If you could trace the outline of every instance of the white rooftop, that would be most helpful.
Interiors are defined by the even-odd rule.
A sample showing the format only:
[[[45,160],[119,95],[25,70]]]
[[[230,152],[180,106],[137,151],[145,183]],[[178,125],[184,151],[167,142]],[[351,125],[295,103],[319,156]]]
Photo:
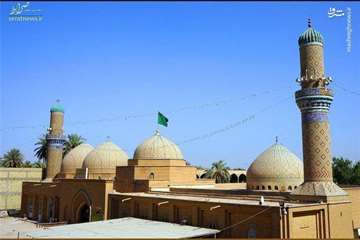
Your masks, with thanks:
[[[165,194],[152,192],[152,193],[139,192],[123,193],[114,192],[110,194],[113,195],[118,195],[127,196],[132,197],[130,196],[139,197],[152,198],[157,197],[155,198],[174,200],[196,201],[197,202],[206,202],[220,204],[220,203],[227,204],[253,205],[259,205],[260,196],[259,195],[259,200],[248,200],[232,198],[225,198],[201,196],[180,195],[176,194]],[[263,206],[275,207],[279,207],[279,203],[278,202],[274,202],[266,201],[266,197]]]
[[[154,198],[170,200],[179,200],[199,202],[207,202],[217,204],[224,204],[247,205],[259,205],[260,195],[258,200],[254,199],[241,199],[234,197],[235,198],[223,197],[214,197],[210,195],[208,196],[185,195],[175,194],[171,194],[156,192],[144,193],[146,192],[137,192],[123,193],[113,191],[110,195],[118,195],[130,197],[135,197]],[[265,201],[261,206],[274,207],[280,207],[280,201],[269,201],[264,195]],[[294,203],[286,202],[286,207],[297,207],[313,205],[319,205],[319,203]]]
[[[28,232],[26,234],[27,236],[35,238],[150,238],[154,239],[161,238],[171,238],[175,239],[182,238],[189,238],[213,235],[219,232],[218,230],[190,226],[142,219],[127,217],[128,218],[111,219],[113,220],[91,222],[87,223],[73,224],[52,227],[45,230]]]

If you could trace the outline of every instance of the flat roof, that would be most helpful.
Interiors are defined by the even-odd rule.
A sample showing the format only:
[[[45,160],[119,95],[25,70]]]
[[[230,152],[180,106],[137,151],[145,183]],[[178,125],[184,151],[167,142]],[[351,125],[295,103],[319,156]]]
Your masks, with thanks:
[[[221,204],[221,203],[226,204],[246,205],[250,205],[259,206],[259,201],[261,196],[259,194],[259,200],[247,199],[227,198],[227,196],[221,197],[202,196],[190,195],[184,195],[168,193],[158,193],[152,192],[148,193],[142,192],[133,192],[127,193],[113,192],[109,195],[119,195],[131,197],[131,196],[135,197],[156,198],[164,199],[169,200],[181,200],[188,201],[205,202]],[[260,206],[276,207],[280,207],[280,201],[272,200],[273,201],[268,201],[266,196],[264,196],[265,202]],[[294,207],[314,205],[319,205],[319,203],[293,203],[285,201],[287,207]]]
[[[181,200],[190,201],[205,202],[214,203],[235,204],[251,205],[255,205],[259,206],[259,201],[257,200],[252,200],[236,199],[226,198],[198,196],[192,196],[184,195],[172,194],[150,193],[140,192],[122,193],[112,192],[111,195],[118,195],[129,196],[140,197],[155,198]],[[261,206],[278,207],[279,207],[279,202],[269,202],[265,201],[265,203]],[[259,198],[260,200],[260,195]]]
[[[219,233],[219,230],[196,227],[171,223],[148,220],[130,217],[122,218],[103,221],[89,222],[90,223],[71,224],[51,227],[45,230],[34,231],[25,233],[27,236],[35,238],[153,238],[170,238],[174,239],[199,237],[213,235]]]

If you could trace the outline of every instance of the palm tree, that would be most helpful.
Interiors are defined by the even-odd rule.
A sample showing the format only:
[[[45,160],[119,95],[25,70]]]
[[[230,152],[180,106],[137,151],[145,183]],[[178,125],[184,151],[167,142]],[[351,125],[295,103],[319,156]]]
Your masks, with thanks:
[[[34,154],[38,159],[39,161],[43,161],[43,163],[46,163],[47,159],[47,150],[48,146],[46,138],[46,135],[44,134],[37,140],[39,141],[35,143],[35,146],[37,146],[34,150],[35,154]]]
[[[34,168],[45,168],[46,167],[43,161],[39,160],[37,161],[32,164],[33,169]]]
[[[21,167],[26,168],[32,168],[33,166],[32,162],[30,161],[25,161],[22,165]]]
[[[72,149],[83,143],[84,143],[85,139],[81,136],[77,134],[69,134],[65,143],[64,156]]]
[[[4,153],[2,164],[2,166],[7,167],[21,167],[23,163],[24,158],[22,154],[19,149],[17,149],[13,148],[5,154]]]
[[[213,163],[211,168],[206,171],[205,176],[207,178],[215,179],[216,183],[225,183],[230,182],[229,166],[228,168],[223,160],[219,160],[221,161],[215,162]]]
[[[35,156],[46,165],[47,157],[47,150],[48,146],[47,142],[46,135],[42,135],[35,144],[35,146],[37,146],[34,151],[35,152]],[[77,134],[69,134],[65,142],[64,154],[62,155],[64,156],[72,149],[81,144],[84,143],[85,139],[79,135]]]

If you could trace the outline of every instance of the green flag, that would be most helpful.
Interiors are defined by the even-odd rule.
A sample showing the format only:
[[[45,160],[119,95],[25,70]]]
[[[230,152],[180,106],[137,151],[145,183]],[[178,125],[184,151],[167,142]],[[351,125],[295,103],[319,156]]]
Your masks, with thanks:
[[[158,124],[161,125],[165,126],[166,128],[168,125],[168,118],[165,117],[162,113],[158,112]]]

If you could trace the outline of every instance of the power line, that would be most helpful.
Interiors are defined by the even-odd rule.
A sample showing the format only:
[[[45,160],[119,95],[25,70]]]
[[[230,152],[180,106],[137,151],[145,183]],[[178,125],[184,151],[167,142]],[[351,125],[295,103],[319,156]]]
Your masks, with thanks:
[[[360,96],[360,93],[356,91],[350,90],[346,88],[339,85],[340,84],[333,83],[333,84],[335,87],[340,89],[344,91],[345,92],[355,95]]]
[[[230,130],[238,127],[252,120],[254,120],[257,115],[269,110],[277,106],[291,97],[289,96],[278,101],[273,104],[269,105],[254,113],[241,120],[235,122],[227,125],[222,128],[218,129],[202,135],[192,138],[183,141],[178,144],[179,145],[185,144],[187,143],[196,141],[212,137],[213,136]]]
[[[241,120],[231,123],[221,128],[210,131],[207,133],[190,138],[177,143],[177,145],[181,145],[197,141],[203,140],[228,131],[241,126],[246,123],[250,121],[255,119],[257,115],[272,109],[274,108],[285,101],[291,98],[293,96],[288,96],[272,104],[266,106],[258,111],[254,113],[249,115]],[[167,145],[163,145],[165,146],[160,146],[163,147],[171,147]]]
[[[284,88],[292,88],[289,86],[287,87],[281,87],[271,90],[267,90],[257,93],[250,94],[242,97],[239,99],[234,98],[221,100],[205,103],[189,106],[182,107],[171,111],[165,111],[172,114],[176,114],[184,111],[205,109],[211,107],[217,107],[233,102],[237,101],[239,102],[247,100],[251,98],[268,94],[278,91]],[[83,125],[98,123],[117,121],[134,119],[148,117],[152,117],[157,115],[157,110],[153,112],[143,113],[139,114],[118,116],[105,118],[89,120],[79,121],[68,122],[66,125],[70,126]],[[15,130],[26,129],[36,129],[40,128],[47,129],[47,125],[43,124],[38,124],[35,125],[14,126],[0,129],[0,132]]]
[[[271,208],[271,206],[268,206],[268,207],[255,214],[250,216],[246,218],[245,219],[233,224],[223,228],[218,231],[222,232],[229,229],[234,227],[247,221],[265,212]]]

